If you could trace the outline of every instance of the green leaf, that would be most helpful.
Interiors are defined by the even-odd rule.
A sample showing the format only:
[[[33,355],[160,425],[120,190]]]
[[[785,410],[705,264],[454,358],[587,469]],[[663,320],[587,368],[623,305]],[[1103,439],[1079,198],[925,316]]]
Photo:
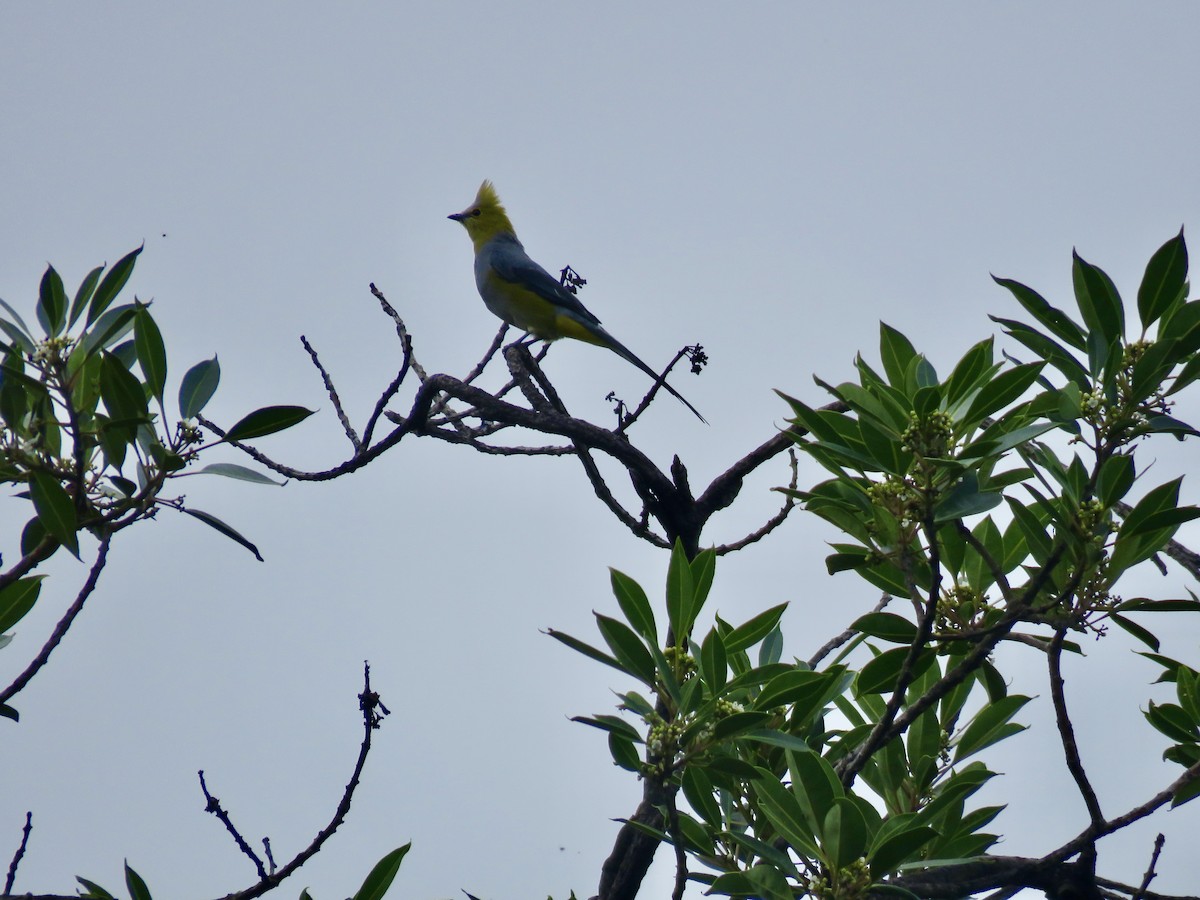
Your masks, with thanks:
[[[201,521],[248,549],[260,563],[263,559],[256,546],[218,518],[200,510],[189,508],[182,508],[180,511]]]
[[[596,620],[602,636],[626,672],[652,688],[656,682],[656,666],[653,658],[636,633],[621,621],[596,613]]]
[[[1157,704],[1150,700],[1148,709],[1144,714],[1152,726],[1172,740],[1179,742],[1195,742],[1200,739],[1200,732],[1195,721],[1179,706],[1175,704]]]
[[[1081,328],[1064,312],[1052,306],[1036,291],[1014,280],[993,276],[993,280],[999,285],[1008,289],[1022,306],[1053,334],[1077,349],[1084,349],[1085,339]]]
[[[909,651],[909,647],[898,647],[882,653],[862,667],[855,681],[856,696],[884,693],[895,689],[900,674]],[[927,649],[921,652],[913,666],[913,676],[922,675],[936,658],[933,652]]]
[[[937,505],[934,511],[934,521],[939,524],[990,511],[1003,502],[1003,495],[999,493],[983,492],[979,490],[978,477],[974,471],[968,471]]]
[[[728,670],[728,660],[724,641],[717,629],[711,629],[702,644],[700,655],[700,670],[706,684],[714,696],[719,695],[727,680]]]
[[[880,326],[880,355],[884,370],[891,385],[904,391],[906,373],[911,362],[917,355],[915,348],[905,335],[881,321]]]
[[[103,271],[104,266],[98,266],[91,270],[81,284],[72,303],[67,328],[73,326],[86,308],[96,288],[100,276]]]
[[[149,416],[146,395],[142,385],[132,373],[111,353],[105,353],[102,357],[100,373],[100,393],[106,409],[112,419],[127,423],[148,422]]]
[[[895,872],[903,864],[917,861],[920,857],[919,850],[937,836],[935,829],[922,825],[890,830],[881,840],[878,835],[869,854],[872,878],[877,880]],[[897,819],[889,819],[885,826],[895,821]]]
[[[642,761],[634,743],[630,740],[614,732],[610,732],[608,738],[609,749],[615,764],[628,771],[640,773]]]
[[[823,844],[830,863],[839,870],[864,856],[869,838],[866,822],[861,811],[850,797],[838,797],[825,817],[822,832]]]
[[[727,653],[734,653],[749,648],[767,636],[777,625],[788,604],[784,602],[757,615],[734,629],[724,637],[725,646]]]
[[[672,552],[667,576],[666,601],[669,623],[677,643],[683,646],[685,637],[690,633],[695,613],[695,599],[693,578],[690,564],[681,542],[676,540]]]
[[[655,619],[646,593],[635,580],[614,568],[610,568],[610,580],[613,592],[628,623],[640,634],[650,642],[657,643],[658,639]]]
[[[1137,301],[1139,314],[1143,327],[1147,328],[1172,307],[1186,297],[1188,261],[1187,250],[1182,227],[1179,234],[1168,241],[1153,254],[1146,268],[1138,293]]]
[[[61,278],[53,266],[48,266],[40,283],[39,298],[36,310],[38,320],[49,338],[57,337],[61,332],[65,324],[67,309],[67,302],[64,285]]]
[[[295,425],[312,415],[314,411],[298,406],[273,406],[258,409],[239,420],[225,435],[226,440],[246,441],[282,431]]]
[[[110,308],[85,332],[80,341],[79,351],[82,358],[90,355],[99,349],[107,349],[129,331],[133,326],[137,307],[131,304]]]
[[[1106,507],[1110,507],[1125,496],[1134,483],[1136,472],[1134,458],[1130,455],[1117,453],[1105,460],[1098,475],[1097,489],[1098,497]]]
[[[792,780],[792,794],[798,802],[814,834],[823,838],[822,830],[828,814],[836,800],[844,796],[844,790],[831,765],[817,753],[810,750],[802,752],[785,751]]]
[[[1040,362],[1019,365],[1002,372],[980,390],[963,419],[966,424],[973,425],[1015,401],[1033,385],[1045,364]]]
[[[249,468],[237,464],[227,463],[212,463],[197,470],[192,474],[212,474],[259,484],[267,484],[277,486],[284,486],[286,481],[275,481],[267,476]]]
[[[39,521],[49,534],[78,558],[79,554],[77,535],[78,526],[74,502],[58,479],[44,472],[33,472],[30,484],[30,495]]]
[[[1078,304],[1086,326],[1101,338],[1104,345],[1110,345],[1124,338],[1124,317],[1123,304],[1115,286],[1107,274],[1099,268],[1088,263],[1073,250],[1073,266],[1072,277]]]
[[[587,657],[625,673],[625,667],[613,657],[565,633],[552,629],[546,629],[546,634]]]
[[[829,681],[826,673],[803,669],[789,669],[769,681],[762,689],[754,704],[757,710],[766,710],[799,702],[814,695],[822,695]]]
[[[34,344],[32,332],[15,308],[1,298],[0,301],[0,308],[4,309],[11,316],[13,325],[17,332],[22,336],[28,347],[32,350]],[[12,336],[12,332],[8,333]]]
[[[129,865],[127,861],[125,863],[125,876],[126,884],[131,896],[131,900],[152,900],[151,894],[144,880]]]
[[[215,392],[220,378],[220,366],[215,355],[211,360],[202,361],[190,368],[184,376],[180,386],[178,399],[181,418],[189,420],[195,418],[203,409]]]
[[[641,735],[629,722],[616,716],[608,715],[597,715],[592,717],[584,716],[575,716],[570,720],[611,733],[615,733],[628,740],[635,742],[641,742]]]
[[[1010,720],[1031,698],[1020,695],[1011,695],[1002,699],[994,701],[980,711],[964,730],[955,747],[954,759],[956,764],[977,752],[1016,733],[1025,730],[1026,726],[1009,724]]]
[[[19,622],[33,607],[40,593],[41,582],[45,575],[38,575],[22,578],[6,586],[0,593],[0,633],[6,632]]]
[[[402,860],[412,846],[410,842],[389,853],[379,860],[368,875],[359,889],[354,895],[353,900],[381,900],[389,889],[400,867]]]
[[[142,251],[143,247],[139,247],[122,258],[117,262],[103,279],[93,295],[89,309],[87,320],[89,326],[94,322],[104,313],[131,276],[137,257]]]
[[[780,782],[777,776],[765,769],[760,769],[760,778],[753,782],[753,789],[758,799],[761,810],[777,833],[793,847],[811,857],[819,858],[821,854],[815,838],[816,829],[809,813],[798,799],[798,791],[788,791]],[[821,814],[823,819],[827,807],[821,807]],[[832,806],[832,797],[828,797],[828,806]]]
[[[692,809],[713,829],[722,829],[723,819],[720,807],[714,796],[715,786],[706,773],[697,766],[689,766],[684,770],[681,780],[682,791]]]
[[[893,613],[879,612],[866,614],[858,619],[850,626],[852,630],[893,643],[909,645],[917,638],[917,629],[915,625],[903,617]]]
[[[147,307],[139,306],[135,315],[134,342],[138,362],[154,397],[162,404],[167,374],[167,360],[165,346],[160,332]]]
[[[86,889],[85,893],[80,894],[80,896],[89,900],[115,900],[112,894],[96,883],[82,877],[76,876],[76,880]]]

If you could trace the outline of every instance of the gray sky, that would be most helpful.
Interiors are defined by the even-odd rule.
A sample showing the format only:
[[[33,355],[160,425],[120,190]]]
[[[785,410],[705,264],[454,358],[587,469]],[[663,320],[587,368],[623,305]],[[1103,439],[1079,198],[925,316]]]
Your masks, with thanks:
[[[986,315],[1018,312],[988,272],[1014,277],[1067,304],[1071,247],[1107,270],[1131,298],[1149,254],[1183,225],[1200,226],[1194,97],[1199,10],[1191,3],[819,4],[581,6],[558,4],[129,4],[4,4],[0,23],[0,297],[28,311],[47,260],[73,289],[91,267],[147,242],[130,289],[153,304],[171,354],[171,385],[195,362],[219,353],[224,382],[209,412],[227,423],[263,403],[304,403],[322,414],[262,447],[296,466],[328,467],[349,451],[297,336],[313,340],[360,424],[398,364],[396,341],[366,287],[374,281],[407,320],[427,368],[462,375],[488,345],[497,325],[474,294],[468,240],[445,215],[464,207],[483,177],[493,178],[530,253],[551,270],[569,263],[589,280],[583,298],[617,337],[655,366],[685,343],[702,342],[713,360],[703,377],[673,380],[713,423],[707,429],[669,399],[655,404],[638,439],[663,465],[678,451],[700,486],[775,431],[786,411],[773,388],[824,403],[810,376],[845,381],[856,351],[875,359],[879,319],[905,331],[943,369],[992,329]],[[198,767],[249,837],[269,834],[279,860],[308,842],[332,810],[355,757],[361,660],[391,709],[347,825],[280,895],[309,886],[317,900],[349,895],[378,856],[411,838],[397,897],[591,895],[616,827],[608,820],[633,812],[640,786],[610,765],[603,736],[566,717],[611,710],[619,679],[538,633],[550,626],[592,639],[591,610],[614,611],[605,567],[618,566],[660,597],[667,557],[637,542],[603,512],[578,468],[564,461],[484,458],[465,450],[408,441],[366,471],[333,485],[270,489],[210,478],[185,481],[188,502],[228,520],[260,545],[266,564],[195,522],[171,515],[121,536],[101,590],[8,724],[0,783],[0,859],[15,845],[26,808],[36,825],[17,889],[70,892],[78,873],[118,890],[125,857],[160,895],[215,896],[249,885],[254,873],[201,803]],[[788,651],[802,657],[874,603],[873,591],[849,576],[825,576],[826,529],[799,514],[771,539],[719,564],[713,607],[734,621],[786,599]],[[1165,744],[1140,717],[1156,673],[1120,635],[1095,645],[1074,691],[1095,716],[1078,724],[1111,816],[1175,777],[1156,757]],[[1085,817],[1052,744],[1027,733],[992,765],[1007,774],[985,800],[1011,803],[1000,853],[1036,852],[1079,831]],[[611,354],[578,345],[554,347],[547,370],[575,413],[607,422],[606,392],[640,398],[646,378]],[[0,659],[0,675],[23,667],[84,577],[81,565],[58,559],[42,600]],[[783,463],[747,484],[739,504],[712,523],[709,541],[733,540],[772,512]],[[1169,838],[1157,890],[1189,888],[1195,807],[1163,820]],[[1102,846],[1102,870],[1129,879],[1144,870],[1155,828]],[[1146,574],[1126,595],[1181,596],[1184,579]],[[8,558],[29,504],[8,498],[0,506]],[[1042,692],[1041,660],[1016,654],[1017,689]],[[1195,660],[1197,630],[1173,626],[1163,651]],[[1161,450],[1162,479],[1195,457],[1190,445]]]

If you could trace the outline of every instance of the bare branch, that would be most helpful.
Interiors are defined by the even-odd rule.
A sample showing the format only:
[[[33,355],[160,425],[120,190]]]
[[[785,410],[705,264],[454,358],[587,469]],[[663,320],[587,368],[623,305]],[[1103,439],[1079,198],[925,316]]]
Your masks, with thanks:
[[[260,878],[266,878],[268,874],[263,862],[251,848],[237,829],[233,824],[231,818],[221,805],[219,800],[210,793],[206,783],[204,771],[199,769],[198,776],[201,788],[206,800],[205,811],[214,814],[232,836],[239,849],[253,862]]]
[[[1137,891],[1130,900],[1143,900],[1147,895],[1150,884],[1156,876],[1156,867],[1165,842],[1165,836],[1159,832],[1154,842],[1152,854],[1147,870]]]
[[[363,714],[364,733],[358,757],[350,779],[346,785],[341,799],[331,820],[317,835],[312,842],[285,865],[262,878],[254,885],[242,891],[227,895],[221,900],[251,900],[268,892],[292,874],[320,850],[325,841],[335,833],[348,814],[353,796],[358,786],[366,760],[371,748],[372,732],[379,727],[383,717],[389,712],[381,702],[378,694],[370,690],[369,665],[364,663],[364,691],[358,695],[360,709]]]
[[[300,339],[303,346],[308,353],[313,364],[320,374],[327,393],[333,405],[338,418],[342,426],[356,453],[362,449],[362,442],[351,424],[347,415],[344,410],[339,396],[327,371],[321,362],[317,353],[305,336],[301,334]]]
[[[11,895],[19,865],[26,851],[32,828],[32,812],[27,810],[25,822],[22,832],[22,837],[19,845],[13,856],[8,869],[3,892],[4,896]]]
[[[1069,716],[1064,690],[1065,682],[1062,676],[1061,665],[1062,648],[1066,630],[1060,627],[1055,632],[1047,652],[1050,688],[1055,716],[1065,756],[1066,765],[1072,776],[1086,805],[1092,825],[1098,828],[1103,826],[1104,818],[1096,793],[1090,782],[1083,766],[1072,723]]]
[[[25,688],[35,675],[47,662],[52,652],[63,639],[88,598],[94,590],[106,562],[111,539],[111,534],[105,533],[101,538],[95,560],[84,583],[75,599],[37,655],[26,668],[7,688],[0,692],[0,704],[4,704]]]

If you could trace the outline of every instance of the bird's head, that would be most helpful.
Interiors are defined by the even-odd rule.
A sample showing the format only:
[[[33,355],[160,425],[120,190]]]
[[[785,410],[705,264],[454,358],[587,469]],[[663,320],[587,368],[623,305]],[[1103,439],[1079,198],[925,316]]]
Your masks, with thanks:
[[[481,185],[472,204],[461,212],[449,215],[448,218],[460,222],[466,230],[477,250],[481,245],[501,233],[515,234],[513,227],[491,181],[485,180]]]

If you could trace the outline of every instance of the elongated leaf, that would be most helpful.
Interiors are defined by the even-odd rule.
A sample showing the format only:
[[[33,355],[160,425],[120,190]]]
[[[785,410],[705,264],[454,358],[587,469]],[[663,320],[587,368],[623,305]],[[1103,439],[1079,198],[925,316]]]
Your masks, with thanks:
[[[144,247],[140,247],[122,257],[109,271],[104,277],[94,294],[91,301],[86,322],[89,326],[94,322],[104,313],[128,280],[133,271],[137,257]]]
[[[142,385],[132,373],[112,354],[103,354],[100,372],[100,393],[106,409],[113,420],[138,423],[148,421],[149,417],[146,395]]]
[[[613,592],[628,623],[640,634],[649,641],[657,643],[658,639],[655,619],[646,593],[636,581],[618,570],[610,568],[610,580]]]
[[[828,683],[828,677],[823,673],[802,669],[790,669],[769,681],[762,689],[755,701],[755,708],[759,710],[769,710],[779,706],[790,705],[813,695],[822,695]]]
[[[816,840],[816,828],[810,816],[798,801],[796,793],[786,789],[774,774],[766,770],[760,770],[760,777],[752,784],[763,812],[774,829],[793,847],[811,857],[819,858],[820,850]],[[833,804],[829,797],[827,807]],[[825,808],[821,812],[823,822]]]
[[[1112,281],[1103,270],[1087,262],[1073,251],[1073,280],[1077,302],[1084,320],[1088,327],[1101,338],[1103,344],[1109,345],[1122,339],[1124,335],[1124,313],[1121,299]]]
[[[276,481],[263,474],[251,469],[237,464],[227,463],[213,463],[196,470],[194,474],[213,474],[254,483],[281,486],[285,485],[286,481]]]
[[[642,742],[641,734],[627,721],[616,716],[608,715],[597,715],[592,717],[582,716],[574,716],[571,720],[608,732],[618,734],[624,738],[636,742]]]
[[[22,578],[0,590],[0,633],[8,631],[32,609],[40,593],[41,581],[47,576],[38,575]]]
[[[125,863],[125,876],[126,884],[131,896],[131,900],[152,900],[152,896],[145,882],[137,872],[130,867],[127,861]]]
[[[79,895],[90,900],[115,900],[112,894],[101,886],[85,878],[76,876],[76,880],[85,888],[85,892]]]
[[[231,527],[211,514],[192,508],[184,508],[179,510],[201,521],[238,543],[250,551],[259,562],[264,560],[256,546]]]
[[[695,603],[694,585],[690,564],[681,542],[677,540],[672,551],[667,577],[666,600],[669,622],[677,642],[682,642],[685,636],[689,634],[694,617]]]
[[[28,346],[33,347],[33,333],[15,308],[1,298],[0,301],[0,308],[4,309],[11,317],[11,321],[18,330],[18,333],[22,334]]]
[[[625,667],[613,657],[596,648],[565,633],[552,629],[546,629],[546,634],[574,650],[589,658],[602,663],[624,673],[626,672]]]
[[[1022,306],[1053,334],[1076,349],[1083,349],[1086,344],[1082,329],[1063,311],[1052,306],[1036,291],[1014,280],[993,276],[993,280],[999,285],[1008,289]]]
[[[98,266],[90,271],[81,284],[72,303],[68,320],[67,327],[73,326],[85,310],[95,290],[104,266]]]
[[[1011,695],[990,704],[978,713],[964,731],[955,748],[955,762],[957,763],[992,744],[1024,730],[1027,726],[1009,724],[1010,720],[1031,698],[1019,695]]]
[[[178,400],[181,418],[190,420],[195,418],[203,409],[215,392],[220,380],[220,368],[218,359],[215,355],[211,360],[202,361],[191,367],[184,376],[180,386]]]
[[[392,851],[379,860],[368,875],[359,889],[354,895],[353,900],[381,900],[389,889],[400,867],[402,860],[411,847],[411,842]]]
[[[836,868],[841,869],[864,856],[869,838],[868,828],[862,812],[850,797],[839,797],[826,815],[823,827],[823,843],[828,859]]]
[[[160,332],[147,307],[139,306],[135,317],[134,342],[138,362],[154,397],[162,404],[167,374],[167,360],[165,346]]]
[[[237,422],[226,434],[225,439],[243,441],[261,437],[282,431],[295,425],[312,415],[314,411],[298,406],[274,406],[261,408],[249,414]]]
[[[966,423],[973,425],[1015,401],[1031,387],[1044,366],[1041,362],[1020,365],[1001,373],[980,391],[963,418]]]
[[[905,375],[911,362],[917,355],[915,348],[905,335],[881,321],[880,326],[880,353],[883,366],[889,382],[892,386],[903,390],[905,386]]]
[[[132,329],[137,307],[131,303],[107,310],[95,323],[90,325],[80,343],[79,351],[84,358],[101,349],[107,349]]]
[[[879,612],[866,614],[858,619],[851,625],[851,629],[867,635],[879,638],[893,643],[910,644],[916,639],[917,629],[915,625],[903,617],[893,613]]]
[[[1188,265],[1188,254],[1182,228],[1179,234],[1169,240],[1153,254],[1147,266],[1139,289],[1137,301],[1139,314],[1143,327],[1147,328],[1156,321],[1171,307],[1185,297]]]
[[[724,641],[717,629],[713,628],[705,638],[701,646],[700,661],[700,668],[702,676],[714,696],[719,695],[727,680],[728,670],[728,660]]]
[[[725,645],[727,652],[734,653],[752,646],[767,636],[777,625],[788,604],[783,603],[769,609],[755,616],[742,625],[735,628],[724,638]]]
[[[939,524],[987,512],[999,505],[1003,500],[1003,494],[996,492],[980,492],[977,475],[973,471],[967,473],[936,507],[934,513],[934,521]]]
[[[66,322],[67,304],[65,290],[61,277],[52,266],[48,266],[41,281],[36,312],[38,320],[49,338],[57,337],[61,332]]]
[[[78,558],[79,554],[77,535],[77,520],[74,502],[59,480],[44,472],[33,472],[30,484],[30,495],[39,520],[48,533]]]
[[[625,671],[652,688],[656,682],[656,665],[650,653],[634,631],[620,621],[596,613],[597,623],[602,636]]]

